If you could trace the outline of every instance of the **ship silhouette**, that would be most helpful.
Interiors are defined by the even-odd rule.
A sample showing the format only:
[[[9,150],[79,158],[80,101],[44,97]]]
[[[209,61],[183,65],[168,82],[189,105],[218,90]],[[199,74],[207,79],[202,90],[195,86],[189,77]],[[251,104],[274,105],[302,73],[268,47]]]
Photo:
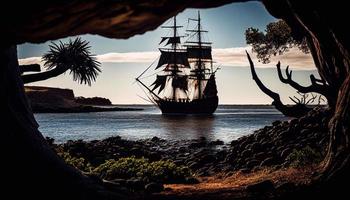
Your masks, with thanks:
[[[153,65],[152,63],[136,80],[141,86],[147,90],[147,95],[150,101],[160,108],[162,114],[212,114],[217,109],[218,103],[217,89],[215,75],[218,68],[213,69],[212,49],[211,42],[203,40],[203,34],[209,32],[202,29],[200,13],[198,12],[197,20],[189,18],[187,22],[195,22],[195,28],[186,30],[186,37],[178,34],[178,29],[183,27],[178,25],[177,26],[176,15],[173,19],[173,24],[169,26],[162,26],[162,28],[170,29],[172,35],[161,38],[159,45],[165,45],[159,49],[161,54],[154,70],[161,70],[154,73],[155,79],[151,85],[146,85],[142,80],[144,75]],[[181,43],[182,38],[186,39],[185,43]]]

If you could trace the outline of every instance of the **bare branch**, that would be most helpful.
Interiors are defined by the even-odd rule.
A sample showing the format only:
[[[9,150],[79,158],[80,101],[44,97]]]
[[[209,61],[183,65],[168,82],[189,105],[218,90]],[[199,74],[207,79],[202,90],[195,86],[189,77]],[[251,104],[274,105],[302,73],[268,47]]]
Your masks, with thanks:
[[[254,64],[252,61],[250,56],[246,50],[247,57],[249,61],[251,71],[253,80],[255,81],[258,86],[262,91],[273,99],[272,105],[274,105],[276,109],[283,113],[285,116],[294,117],[299,117],[303,116],[308,112],[311,110],[311,109],[302,104],[300,104],[300,100],[296,97],[293,97],[296,99],[289,97],[292,101],[296,103],[296,105],[291,105],[289,106],[285,105],[281,102],[279,94],[272,91],[265,86],[258,77],[255,70]]]
[[[300,99],[295,96],[292,97],[294,98],[290,97],[288,98],[291,100],[296,104],[301,104],[301,103]]]
[[[289,70],[289,66],[287,66],[285,70],[286,78],[282,75],[281,66],[280,62],[278,62],[276,66],[277,68],[278,77],[282,83],[288,84],[298,91],[302,93],[306,93],[315,92],[323,95],[327,97],[329,91],[328,90],[328,86],[326,82],[324,80],[315,78],[315,76],[314,75],[310,75],[311,85],[306,87],[301,85],[293,80],[292,78],[293,72],[292,70]]]
[[[313,103],[317,97],[318,95],[315,94],[315,96],[312,92],[311,95],[312,97],[306,101],[308,102],[304,103],[307,105]],[[321,95],[320,94],[320,96],[321,96]]]
[[[318,105],[322,104],[321,103],[321,102],[325,102],[325,100],[322,95],[319,95],[318,101]]]
[[[260,89],[261,90],[266,94],[272,98],[272,99],[280,101],[280,96],[276,93],[267,88],[261,81],[258,77],[256,73],[254,64],[248,52],[246,50],[247,57],[250,64],[250,67],[252,75],[253,80],[254,80]]]
[[[292,81],[292,71],[293,73],[292,69],[290,72],[289,69],[289,65],[287,66],[285,72],[286,70],[287,79],[288,81]]]
[[[317,79],[312,73],[310,76],[311,83],[314,85],[320,84],[324,86],[328,85],[327,84],[325,80],[323,79]]]

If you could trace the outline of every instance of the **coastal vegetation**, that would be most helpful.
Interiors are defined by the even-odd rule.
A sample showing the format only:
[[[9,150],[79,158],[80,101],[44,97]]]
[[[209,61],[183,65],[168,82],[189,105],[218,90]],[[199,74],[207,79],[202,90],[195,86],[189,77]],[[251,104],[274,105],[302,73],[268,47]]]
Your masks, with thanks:
[[[99,164],[93,165],[86,159],[84,157],[72,156],[69,152],[65,151],[63,147],[59,145],[58,146],[54,145],[54,149],[57,153],[66,163],[90,176],[96,176],[104,180],[107,180],[124,186],[130,190],[137,191],[149,190],[149,185],[157,186],[157,190],[152,192],[159,192],[164,189],[163,184],[191,184],[199,182],[193,176],[193,174],[189,168],[183,165],[174,164],[176,163],[171,160],[163,160],[151,161],[147,158],[141,157],[136,158],[135,155],[127,157],[123,157],[116,159],[106,159],[103,163]],[[54,141],[48,138],[48,141],[52,142]],[[97,159],[91,157],[90,155],[90,159]]]
[[[120,178],[125,179],[136,178],[140,179],[144,182],[175,183],[185,182],[187,177],[191,177],[190,171],[187,167],[183,166],[177,166],[173,161],[169,160],[150,161],[144,157],[138,158],[131,156],[132,157],[121,158],[117,160],[110,159],[105,161],[105,162],[94,169],[92,173],[96,173],[100,177],[107,180],[112,180]]]

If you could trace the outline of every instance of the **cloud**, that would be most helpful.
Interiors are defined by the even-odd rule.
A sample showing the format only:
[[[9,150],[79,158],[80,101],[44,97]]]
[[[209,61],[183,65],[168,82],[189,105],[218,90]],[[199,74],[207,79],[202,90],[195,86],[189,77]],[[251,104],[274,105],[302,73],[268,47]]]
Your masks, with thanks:
[[[41,61],[41,57],[28,57],[30,58],[19,59],[19,63],[20,65],[35,64],[35,63],[42,64]]]
[[[255,63],[256,67],[264,68],[275,67],[275,64],[280,60],[283,67],[287,65],[294,69],[307,70],[311,70],[315,69],[314,63],[310,54],[305,54],[297,49],[291,49],[287,52],[280,56],[272,57],[270,64],[263,64],[258,62],[255,55],[251,53],[251,47],[235,47],[233,48],[223,48],[213,49],[213,57],[217,64],[224,66],[247,67],[248,63],[245,52],[246,50],[251,54],[252,58]],[[160,53],[155,51],[150,51],[146,52],[140,52],[112,53],[102,54],[97,56],[98,61],[105,63],[150,63],[154,61],[159,57]],[[19,60],[20,64],[40,63],[42,58],[38,57],[32,57]]]
[[[128,52],[126,53],[110,53],[99,55],[97,57],[98,61],[102,62],[119,63],[148,63],[153,61],[161,54],[158,52]]]
[[[310,54],[305,54],[295,48],[291,49],[287,52],[280,56],[272,57],[270,64],[264,64],[259,62],[254,53],[252,53],[251,47],[237,47],[235,48],[213,49],[213,58],[220,64],[224,66],[228,66],[245,67],[249,65],[247,59],[245,51],[247,50],[255,64],[256,67],[265,68],[274,68],[277,62],[281,61],[282,66],[288,65],[294,69],[311,70],[316,69],[312,58]]]

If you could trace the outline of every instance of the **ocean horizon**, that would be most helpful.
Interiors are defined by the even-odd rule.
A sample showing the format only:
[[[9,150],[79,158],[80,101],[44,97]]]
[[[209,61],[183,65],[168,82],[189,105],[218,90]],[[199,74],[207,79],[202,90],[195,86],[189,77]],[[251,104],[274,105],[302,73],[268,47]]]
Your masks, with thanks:
[[[61,143],[70,140],[84,140],[88,141],[95,140],[99,140],[114,136],[119,136],[124,139],[133,140],[137,140],[151,138],[155,136],[167,140],[189,140],[204,137],[210,140],[221,140],[227,143],[242,136],[251,134],[256,130],[262,128],[276,120],[284,120],[289,119],[284,116],[271,105],[219,105],[217,111],[212,115],[162,115],[160,111],[156,106],[149,104],[144,105],[136,104],[115,104],[114,106],[133,108],[141,108],[144,110],[132,111],[118,111],[106,112],[84,113],[39,113],[34,115],[39,124],[39,129],[44,136],[54,138],[57,143]]]

